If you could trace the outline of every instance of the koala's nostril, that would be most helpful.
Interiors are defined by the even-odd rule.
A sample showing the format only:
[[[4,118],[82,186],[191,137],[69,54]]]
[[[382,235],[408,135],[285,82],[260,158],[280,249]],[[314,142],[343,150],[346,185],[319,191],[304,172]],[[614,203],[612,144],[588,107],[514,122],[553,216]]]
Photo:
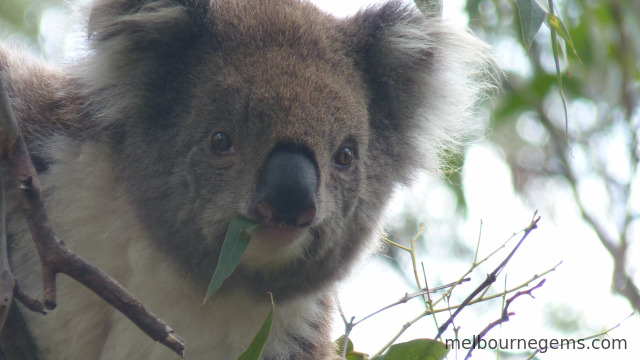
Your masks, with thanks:
[[[259,213],[262,217],[262,221],[267,224],[271,223],[275,216],[275,211],[272,206],[267,203],[268,202],[260,201],[257,206]]]
[[[295,223],[296,226],[300,227],[305,226],[310,224],[314,218],[316,213],[316,208],[314,207],[315,208],[310,208],[306,210],[299,214],[296,222]]]

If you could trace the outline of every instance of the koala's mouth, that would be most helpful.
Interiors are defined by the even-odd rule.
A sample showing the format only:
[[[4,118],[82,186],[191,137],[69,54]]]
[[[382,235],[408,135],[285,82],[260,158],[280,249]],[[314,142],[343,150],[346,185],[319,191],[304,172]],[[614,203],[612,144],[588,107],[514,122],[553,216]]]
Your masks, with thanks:
[[[274,225],[263,224],[254,229],[251,233],[251,238],[243,256],[243,262],[245,267],[251,270],[264,272],[273,271],[285,267],[293,261],[300,258],[307,252],[307,248],[312,240],[312,235],[310,231],[310,226],[299,227]]]
[[[256,228],[251,234],[251,243],[259,243],[263,246],[272,246],[277,248],[286,247],[293,244],[308,234],[309,227],[295,227],[280,223],[281,224],[274,225],[264,224]]]

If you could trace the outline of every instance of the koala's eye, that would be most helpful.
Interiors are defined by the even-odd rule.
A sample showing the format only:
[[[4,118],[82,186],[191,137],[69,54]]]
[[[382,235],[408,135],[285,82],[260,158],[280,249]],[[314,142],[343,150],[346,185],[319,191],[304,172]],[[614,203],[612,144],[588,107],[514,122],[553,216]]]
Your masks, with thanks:
[[[210,138],[210,145],[211,149],[217,152],[223,153],[231,151],[233,147],[233,144],[229,135],[223,132],[215,132]]]
[[[343,147],[338,151],[334,157],[334,160],[333,160],[335,164],[342,167],[346,167],[350,165],[353,161],[354,155],[354,153],[351,147]]]

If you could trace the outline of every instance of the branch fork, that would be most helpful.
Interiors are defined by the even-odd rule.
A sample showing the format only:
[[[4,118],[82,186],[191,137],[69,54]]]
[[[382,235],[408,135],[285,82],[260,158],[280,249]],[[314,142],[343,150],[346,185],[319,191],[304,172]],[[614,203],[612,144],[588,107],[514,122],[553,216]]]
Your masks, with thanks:
[[[21,205],[38,252],[41,263],[44,293],[43,303],[21,292],[8,266],[6,241],[0,242],[0,271],[10,275],[2,278],[0,285],[0,327],[1,328],[8,313],[12,297],[33,311],[44,313],[44,309],[53,310],[56,306],[56,287],[55,276],[59,273],[66,274],[91,290],[128,318],[150,337],[168,347],[180,356],[184,355],[185,343],[171,328],[148,310],[123,287],[101,270],[67,249],[62,241],[57,238],[51,226],[41,198],[40,184],[25,143],[20,133],[5,89],[0,77],[0,148],[6,165],[17,186]],[[2,221],[2,239],[4,239],[4,210],[1,215]]]

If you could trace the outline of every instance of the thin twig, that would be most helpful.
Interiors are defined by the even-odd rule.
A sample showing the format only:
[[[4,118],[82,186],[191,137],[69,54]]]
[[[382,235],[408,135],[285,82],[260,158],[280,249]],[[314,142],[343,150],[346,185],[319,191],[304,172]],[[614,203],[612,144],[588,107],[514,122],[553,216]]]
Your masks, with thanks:
[[[348,322],[342,308],[339,300],[336,296],[336,302],[339,313],[341,315],[343,322],[345,326],[345,332],[342,338],[342,346],[340,350],[341,354],[341,359],[345,359],[346,357],[348,345],[349,337],[351,332],[355,326],[354,321],[355,317],[351,317],[351,318]]]
[[[511,316],[516,314],[513,312],[509,312],[508,309],[510,305],[514,300],[522,295],[528,295],[534,298],[532,291],[540,287],[545,283],[546,279],[542,279],[539,283],[530,289],[518,292],[507,300],[503,309],[501,317],[487,325],[476,337],[477,341],[485,337],[488,332],[492,329],[498,325],[503,323],[509,321],[510,317]],[[475,347],[475,343],[469,350],[466,356],[465,355],[465,360],[469,359]]]
[[[615,325],[607,329],[592,335],[575,340],[577,342],[596,338],[604,335],[608,335],[611,331],[621,326],[622,323],[636,314],[635,310],[629,315]],[[535,352],[525,359],[528,360],[532,359],[543,350],[546,352],[549,348],[554,349],[561,348],[561,344],[557,345],[553,345],[537,349]]]
[[[437,287],[433,289],[424,289],[411,293],[407,293],[401,298],[397,301],[386,306],[368,315],[354,323],[353,322],[353,326],[357,325],[360,323],[381,312],[398,305],[403,304],[416,297],[424,295],[435,292],[454,285],[460,282],[454,282],[449,284]],[[470,278],[462,279],[462,282],[470,281]]]
[[[451,310],[459,308],[462,304],[458,305],[453,305],[447,304],[446,308],[435,309],[432,311],[428,309],[423,312],[402,326],[402,327],[373,357],[380,355],[387,349],[409,328],[418,321],[426,316],[432,315],[448,311],[451,313]],[[484,294],[480,297],[470,301],[466,306],[495,299],[517,291],[523,288],[528,287],[530,283],[545,276],[558,268],[562,264],[562,260],[560,262],[547,270],[535,275],[530,279],[523,283],[503,292],[485,297]],[[480,261],[463,275],[466,276],[473,271],[476,267],[484,262],[490,257],[497,253],[500,249],[504,248],[506,244],[518,234],[514,233],[510,238],[497,249]],[[462,277],[461,279],[453,283],[453,286],[449,288],[444,293],[439,300],[447,299],[447,303],[452,290],[457,284],[462,282]],[[437,300],[434,304],[438,302]]]
[[[469,302],[467,306],[482,302],[489,301],[501,297],[519,290],[529,286],[530,283],[545,276],[551,272],[556,270],[558,266],[559,266],[563,263],[559,262],[558,264],[547,270],[539,274],[534,275],[532,278],[523,283],[512,288],[499,293],[488,296],[483,296]],[[456,309],[461,305],[451,305],[446,308],[441,308],[434,310],[434,314]],[[426,315],[430,315],[430,313]]]
[[[477,261],[477,253],[474,257],[474,261],[467,271],[462,275],[461,279],[466,277],[470,274],[478,267],[482,264],[487,261],[501,250],[506,247],[508,243],[512,241],[519,232],[513,233],[510,237],[499,246],[481,260]],[[448,289],[438,300],[434,301],[434,306],[438,304],[441,301],[450,296],[454,289],[457,287],[458,283],[456,283]],[[479,248],[481,237],[479,233],[478,242],[476,246],[478,250]],[[482,224],[481,222],[480,233],[482,230]]]
[[[428,300],[427,305],[427,310],[431,311],[433,314],[434,308],[433,299],[432,301],[430,294],[432,291],[428,291],[426,295]],[[425,290],[429,290],[429,286],[428,281],[426,274],[425,268],[424,267],[424,263],[422,263],[423,277],[424,277],[425,285]],[[437,328],[439,327],[438,323],[437,318],[436,316],[432,316],[433,319],[435,327]]]
[[[524,229],[524,234],[520,240],[506,258],[487,276],[486,280],[471,293],[460,305],[444,324],[441,325],[435,338],[435,339],[439,339],[463,308],[467,306],[473,299],[496,280],[498,274],[500,273],[510,260],[523,242],[533,230],[537,228],[537,224],[540,218],[535,211],[533,220],[530,225]]]

